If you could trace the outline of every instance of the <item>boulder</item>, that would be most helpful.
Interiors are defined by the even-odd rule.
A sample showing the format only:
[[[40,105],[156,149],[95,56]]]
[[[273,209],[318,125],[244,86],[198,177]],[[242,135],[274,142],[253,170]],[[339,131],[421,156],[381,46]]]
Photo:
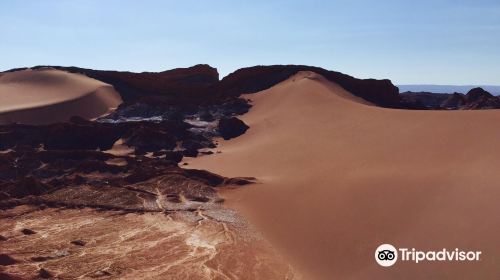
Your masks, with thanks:
[[[25,235],[31,235],[36,234],[36,232],[30,229],[24,228],[26,229],[22,229],[21,232]]]
[[[221,118],[219,121],[218,126],[218,130],[223,139],[228,140],[239,136],[245,133],[249,127],[244,122],[239,119],[235,117],[231,117],[229,118]]]
[[[52,273],[51,273],[47,270],[43,268],[40,268],[38,272],[38,276],[43,279],[48,279],[53,277]]]
[[[13,265],[14,264],[18,262],[13,258],[6,254],[0,254],[0,265],[3,266]]]

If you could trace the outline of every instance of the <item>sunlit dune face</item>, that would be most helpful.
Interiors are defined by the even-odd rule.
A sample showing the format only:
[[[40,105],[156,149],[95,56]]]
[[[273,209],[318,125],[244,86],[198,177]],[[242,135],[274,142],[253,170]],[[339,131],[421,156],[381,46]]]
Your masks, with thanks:
[[[6,73],[0,76],[0,123],[10,123],[14,122],[29,123],[48,123],[60,121],[66,121],[73,116],[79,116],[90,119],[103,115],[115,108],[122,102],[120,95],[116,92],[112,86],[85,76],[47,68],[35,70],[30,69]]]
[[[208,170],[227,176],[255,176],[261,183],[224,193],[230,206],[240,210],[310,279],[375,279],[468,278],[490,279],[498,275],[499,241],[500,224],[494,215],[500,211],[496,197],[500,196],[498,166],[500,162],[500,151],[495,148],[500,137],[500,111],[411,111],[379,108],[365,104],[338,86],[313,73],[303,72],[267,90],[246,96],[252,100],[253,108],[241,119],[251,127],[245,134],[235,139],[221,142],[220,153],[191,160],[188,167]],[[374,250],[382,243],[426,249],[459,248],[482,250],[484,258],[477,263],[397,264],[389,269],[378,266],[373,257]]]

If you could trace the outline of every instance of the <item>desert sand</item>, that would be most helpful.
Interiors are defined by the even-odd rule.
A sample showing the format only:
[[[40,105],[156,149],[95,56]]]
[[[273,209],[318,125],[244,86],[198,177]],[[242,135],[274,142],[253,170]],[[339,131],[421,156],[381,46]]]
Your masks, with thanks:
[[[120,95],[116,92],[112,86],[80,74],[75,74],[48,68],[34,70],[30,69],[0,74],[0,124],[16,123],[35,124],[41,124],[65,121],[69,120],[72,116],[78,116],[88,119],[92,119],[103,115],[115,108],[122,102]]]
[[[245,96],[252,100],[253,108],[240,118],[251,127],[243,136],[227,141],[221,141],[218,148],[222,153],[188,160],[190,168],[206,169],[225,176],[255,176],[259,183],[223,192],[228,205],[242,212],[307,279],[499,279],[500,239],[499,199],[500,165],[500,111],[412,111],[381,108],[367,104],[338,86],[311,72],[301,72],[268,90]],[[374,251],[381,243],[390,243],[397,247],[417,248],[421,250],[459,249],[483,251],[481,261],[470,263],[397,263],[391,268],[378,267],[374,259]]]

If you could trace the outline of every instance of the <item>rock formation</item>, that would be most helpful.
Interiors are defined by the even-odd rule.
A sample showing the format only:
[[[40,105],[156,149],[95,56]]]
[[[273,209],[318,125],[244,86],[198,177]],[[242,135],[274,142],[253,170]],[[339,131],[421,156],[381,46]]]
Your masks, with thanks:
[[[418,92],[409,92],[401,93],[401,108],[411,109],[432,110],[448,110],[467,109],[471,110],[490,109],[496,109],[500,108],[500,98],[493,95],[481,88],[473,88],[466,95],[459,93],[454,93],[450,94],[442,93]]]
[[[222,118],[219,120],[218,127],[220,135],[226,140],[237,137],[241,135],[246,132],[246,131],[249,127],[242,121],[239,119],[235,117],[230,117],[232,118]]]

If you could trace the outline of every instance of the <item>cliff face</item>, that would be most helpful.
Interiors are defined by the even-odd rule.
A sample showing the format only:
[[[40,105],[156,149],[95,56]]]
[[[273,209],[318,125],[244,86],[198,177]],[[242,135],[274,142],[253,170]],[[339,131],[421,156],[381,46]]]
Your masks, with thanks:
[[[217,85],[219,95],[236,96],[245,93],[251,93],[260,91],[268,88],[284,80],[300,71],[310,71],[315,72],[323,76],[329,80],[338,84],[353,94],[382,107],[387,107],[398,108],[400,103],[399,90],[388,80],[362,79],[358,79],[342,73],[333,71],[329,71],[321,68],[301,65],[275,65],[271,66],[257,66],[239,69],[226,77]]]

